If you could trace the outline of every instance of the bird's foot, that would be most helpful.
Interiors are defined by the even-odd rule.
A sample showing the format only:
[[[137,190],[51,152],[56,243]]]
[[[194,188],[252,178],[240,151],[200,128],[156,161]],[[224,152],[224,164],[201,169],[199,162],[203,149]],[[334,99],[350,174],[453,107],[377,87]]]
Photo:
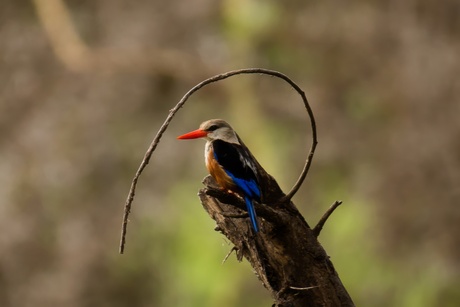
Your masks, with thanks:
[[[225,217],[232,218],[247,218],[249,216],[248,213],[243,213],[239,214],[229,213],[220,212],[221,215]]]

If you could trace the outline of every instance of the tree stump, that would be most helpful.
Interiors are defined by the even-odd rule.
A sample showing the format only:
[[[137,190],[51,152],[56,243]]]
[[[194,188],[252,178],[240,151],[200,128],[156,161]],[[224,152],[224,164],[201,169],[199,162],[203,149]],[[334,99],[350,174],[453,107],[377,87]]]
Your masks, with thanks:
[[[210,175],[204,179],[205,188],[201,189],[198,194],[204,208],[217,224],[216,230],[225,235],[233,244],[239,261],[244,257],[249,261],[259,279],[271,294],[275,302],[273,306],[283,307],[318,306],[354,306],[353,302],[338,276],[329,257],[317,239],[318,231],[311,229],[301,214],[290,200],[286,200],[276,181],[269,175],[261,169],[262,204],[255,203],[255,209],[258,215],[261,231],[256,234],[252,231],[243,199],[236,195],[222,190]]]

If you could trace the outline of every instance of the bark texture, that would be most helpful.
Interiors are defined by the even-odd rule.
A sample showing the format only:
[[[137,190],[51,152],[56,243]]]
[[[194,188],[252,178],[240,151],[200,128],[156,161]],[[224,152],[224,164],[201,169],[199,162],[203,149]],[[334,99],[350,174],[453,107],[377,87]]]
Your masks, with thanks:
[[[353,302],[339,278],[329,257],[318,241],[317,237],[293,203],[285,198],[283,193],[274,179],[261,168],[259,182],[261,186],[263,198],[263,204],[255,204],[261,229],[256,235],[251,228],[244,201],[236,195],[224,191],[219,188],[213,178],[209,176],[204,179],[205,187],[198,192],[204,208],[217,224],[216,230],[221,232],[234,244],[238,260],[245,258],[250,262],[260,280],[269,291],[274,299],[274,306],[284,307],[317,306],[354,306]]]

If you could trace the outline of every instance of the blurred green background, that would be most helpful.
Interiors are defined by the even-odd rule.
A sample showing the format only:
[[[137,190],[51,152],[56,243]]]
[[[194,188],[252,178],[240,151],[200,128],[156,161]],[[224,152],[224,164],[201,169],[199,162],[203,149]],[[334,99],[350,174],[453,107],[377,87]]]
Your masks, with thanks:
[[[337,198],[345,202],[330,219],[319,238],[357,306],[460,306],[460,4],[457,0],[319,1],[191,0],[187,1],[57,0],[1,0],[0,9],[0,306],[13,306],[270,306],[272,301],[246,261],[239,264],[233,255],[223,266],[221,262],[232,246],[214,229],[214,223],[203,210],[196,195],[206,171],[203,160],[204,141],[179,142],[174,137],[195,128],[206,119],[223,118],[231,123],[264,167],[276,177],[284,191],[288,191],[298,177],[310,144],[311,135],[306,113],[297,94],[280,80],[264,76],[238,76],[200,90],[182,109],[163,138],[139,184],[129,226],[125,255],[118,255],[118,242],[124,202],[133,176],[153,136],[172,107],[190,87],[213,74],[244,67],[263,67],[280,71],[290,76],[305,90],[317,118],[319,143],[310,173],[294,201],[311,226]]]

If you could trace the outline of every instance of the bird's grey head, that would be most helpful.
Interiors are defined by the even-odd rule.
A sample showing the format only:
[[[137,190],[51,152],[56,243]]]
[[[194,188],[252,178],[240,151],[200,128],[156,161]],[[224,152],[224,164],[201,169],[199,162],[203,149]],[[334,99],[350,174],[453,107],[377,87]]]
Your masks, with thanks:
[[[222,140],[231,143],[239,144],[238,138],[235,132],[231,126],[225,121],[221,119],[212,119],[202,123],[200,126],[200,130],[207,132],[207,136],[205,138],[209,141],[218,140]]]

